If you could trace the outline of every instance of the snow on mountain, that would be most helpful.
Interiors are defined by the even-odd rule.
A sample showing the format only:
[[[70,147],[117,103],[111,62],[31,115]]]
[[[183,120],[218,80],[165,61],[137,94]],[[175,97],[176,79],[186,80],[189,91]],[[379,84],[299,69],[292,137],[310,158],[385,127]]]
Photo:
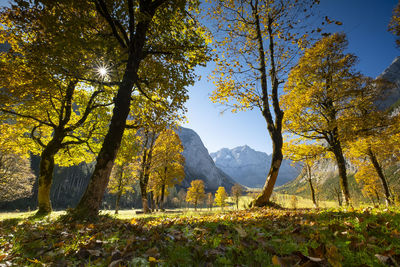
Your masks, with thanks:
[[[263,152],[256,151],[248,146],[246,145],[230,149],[224,148],[214,153],[210,154],[216,165],[219,168],[239,183],[246,186],[253,187],[261,187],[264,185],[271,163],[271,156]],[[290,161],[284,160],[281,166],[276,184],[278,186],[283,184],[296,178],[300,171],[290,165]]]

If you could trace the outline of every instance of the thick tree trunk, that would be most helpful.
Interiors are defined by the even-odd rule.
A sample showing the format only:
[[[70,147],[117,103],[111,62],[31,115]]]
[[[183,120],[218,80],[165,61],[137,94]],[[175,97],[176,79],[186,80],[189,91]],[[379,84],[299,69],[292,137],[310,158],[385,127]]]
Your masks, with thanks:
[[[38,190],[38,210],[37,215],[45,215],[51,213],[52,209],[50,197],[50,193],[52,182],[54,166],[54,155],[45,155],[42,152],[42,157],[40,163],[39,171]]]
[[[276,135],[271,135],[273,143],[273,149],[271,165],[269,173],[261,194],[254,200],[253,205],[258,207],[265,206],[269,201],[273,191],[276,182],[283,157],[282,150],[282,145],[283,143],[281,133]]]
[[[392,202],[391,198],[392,199],[387,180],[383,172],[382,168],[377,159],[371,148],[369,148],[368,151],[368,155],[377,173],[381,183],[384,190],[385,198],[385,202],[387,206],[393,203]]]
[[[133,78],[135,74],[132,68],[128,68],[115,100],[115,105],[112,118],[110,123],[109,130],[105,137],[102,147],[98,155],[96,165],[87,188],[76,208],[76,211],[83,216],[97,216],[104,194],[114,162],[117,153],[119,148],[129,112],[130,102],[133,84],[132,76]]]
[[[315,196],[315,192],[314,187],[312,183],[311,168],[311,166],[307,163],[306,165],[308,180],[310,187],[312,201],[315,208],[317,208],[317,204]]]
[[[113,112],[108,131],[103,142],[102,147],[97,157],[96,165],[87,188],[79,203],[75,209],[74,213],[84,217],[97,216],[109,179],[110,174],[118,151],[126,124],[126,120],[130,110],[131,95],[133,90],[140,64],[143,58],[143,49],[146,39],[147,32],[151,21],[154,15],[156,10],[165,1],[160,1],[156,2],[146,0],[140,2],[140,12],[147,14],[137,24],[135,28],[135,32],[129,32],[130,37],[129,50],[129,54],[124,74],[115,99]],[[134,21],[135,17],[129,17],[130,21]],[[105,13],[103,11],[98,13]]]
[[[332,150],[335,156],[339,172],[339,178],[340,186],[342,193],[343,201],[346,206],[352,205],[351,204],[351,200],[349,191],[347,175],[346,170],[346,165],[342,150],[341,145],[339,140],[335,140],[334,145],[332,145]]]
[[[51,187],[53,179],[53,172],[55,163],[54,161],[54,157],[61,148],[61,142],[62,138],[56,133],[54,138],[49,142],[41,154],[41,158],[39,168],[38,191],[38,210],[37,215],[42,216],[40,215],[45,215],[51,213],[52,209],[50,197]]]

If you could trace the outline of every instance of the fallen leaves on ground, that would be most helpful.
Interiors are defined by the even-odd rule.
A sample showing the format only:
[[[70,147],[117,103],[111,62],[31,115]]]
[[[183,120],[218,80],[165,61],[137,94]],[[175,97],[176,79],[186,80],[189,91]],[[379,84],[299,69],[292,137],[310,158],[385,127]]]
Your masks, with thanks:
[[[193,216],[138,218],[127,220],[121,220],[110,217],[101,217],[98,222],[71,222],[65,223],[60,220],[21,220],[13,219],[0,221],[0,266],[24,265],[47,266],[74,266],[78,265],[103,266],[269,266],[381,266],[389,265],[398,266],[400,262],[400,211],[396,209],[382,211],[369,209],[348,211],[328,210],[281,210],[269,208],[256,208],[249,210]]]

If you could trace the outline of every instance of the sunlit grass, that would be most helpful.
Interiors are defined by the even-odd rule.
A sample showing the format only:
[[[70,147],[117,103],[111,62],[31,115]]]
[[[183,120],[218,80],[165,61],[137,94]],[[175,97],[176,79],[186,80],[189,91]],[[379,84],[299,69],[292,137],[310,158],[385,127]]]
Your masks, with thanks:
[[[140,213],[141,209],[137,209],[119,210],[119,212],[116,216],[115,210],[101,210],[99,214],[105,215],[109,215],[115,218],[124,219],[158,217],[170,217],[193,216],[199,216],[224,212],[227,212],[236,210],[236,205],[230,196],[227,200],[228,206],[223,208],[215,206],[211,209],[202,207],[196,210],[192,207],[185,207],[174,209],[168,209],[164,212],[160,211],[147,214]],[[292,195],[280,194],[274,193],[273,201],[285,208],[314,208],[311,199],[296,196],[296,200],[294,203]],[[35,215],[36,211],[31,211],[27,212],[6,212],[0,213],[0,220],[11,219],[26,219]],[[239,209],[246,209],[254,198],[254,196],[242,196],[239,200]],[[319,208],[334,208],[338,207],[337,202],[331,201],[319,201]],[[66,211],[53,211],[50,215],[51,220],[57,218],[61,215],[66,214]]]

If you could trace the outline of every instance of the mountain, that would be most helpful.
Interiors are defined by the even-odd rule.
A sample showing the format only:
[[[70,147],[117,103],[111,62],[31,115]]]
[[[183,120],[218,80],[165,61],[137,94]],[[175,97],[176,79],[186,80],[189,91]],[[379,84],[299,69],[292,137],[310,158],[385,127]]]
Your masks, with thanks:
[[[180,127],[177,131],[184,148],[183,155],[185,158],[185,178],[183,181],[182,186],[186,188],[189,187],[192,180],[200,179],[204,181],[206,191],[216,191],[219,186],[224,186],[229,192],[231,187],[235,184],[235,181],[224,172],[216,166],[200,138],[196,132],[188,128]]]
[[[250,187],[261,187],[264,185],[271,163],[271,156],[263,152],[256,151],[246,145],[230,149],[224,148],[214,153],[210,154],[216,165],[219,168],[241,184]],[[290,161],[287,160],[283,160],[279,173],[276,185],[281,185],[296,178],[300,172],[296,168],[290,165]]]
[[[382,78],[395,84],[395,87],[386,91],[383,97],[383,99],[377,102],[379,109],[384,110],[382,109],[393,108],[399,106],[400,94],[400,56],[395,58],[391,64],[378,76],[378,78]]]

